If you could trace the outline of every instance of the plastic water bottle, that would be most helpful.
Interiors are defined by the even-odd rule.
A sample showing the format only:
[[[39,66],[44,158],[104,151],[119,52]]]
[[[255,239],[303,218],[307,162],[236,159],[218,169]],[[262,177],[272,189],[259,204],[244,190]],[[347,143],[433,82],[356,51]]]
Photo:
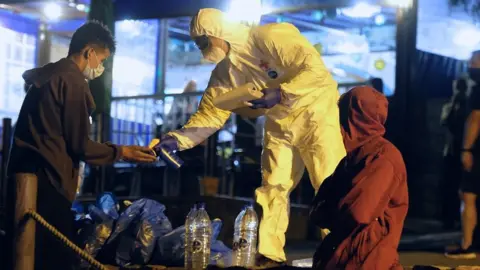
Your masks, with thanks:
[[[192,264],[191,257],[192,256],[191,249],[193,239],[192,230],[192,224],[197,212],[197,205],[194,205],[191,209],[189,213],[187,215],[185,222],[185,229],[184,242],[185,244],[184,265],[186,269],[190,269],[192,268]]]
[[[293,267],[306,268],[312,268],[313,262],[313,258],[308,258],[304,259],[296,260],[292,261],[292,265]]]
[[[240,212],[235,221],[234,233],[233,254],[233,263],[235,266],[246,267],[253,267],[255,263],[255,258],[257,246],[257,240],[258,218],[256,213],[253,207],[253,204],[249,204]]]
[[[192,269],[204,269],[208,266],[210,259],[211,237],[212,233],[211,222],[209,217],[205,209],[205,204],[200,204],[197,212],[191,226],[192,232],[192,243],[190,247],[192,265]]]

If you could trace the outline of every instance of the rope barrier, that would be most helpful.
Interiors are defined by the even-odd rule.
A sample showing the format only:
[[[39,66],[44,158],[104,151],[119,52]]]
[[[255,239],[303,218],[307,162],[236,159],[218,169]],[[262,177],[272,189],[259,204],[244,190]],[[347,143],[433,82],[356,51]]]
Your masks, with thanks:
[[[36,212],[32,210],[28,210],[26,213],[26,216],[29,216],[44,227],[60,240],[68,247],[70,248],[76,253],[83,259],[89,263],[97,269],[102,270],[108,270],[108,268],[95,259],[89,254],[80,248],[76,245],[60,232],[56,228],[50,224],[41,216]]]

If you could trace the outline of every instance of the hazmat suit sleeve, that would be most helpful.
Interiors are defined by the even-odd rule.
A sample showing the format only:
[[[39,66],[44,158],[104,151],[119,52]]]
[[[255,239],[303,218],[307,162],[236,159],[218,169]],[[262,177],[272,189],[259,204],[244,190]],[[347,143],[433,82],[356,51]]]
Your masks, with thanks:
[[[337,85],[330,73],[324,64],[319,53],[311,44],[300,32],[296,27],[288,23],[275,24],[268,25],[258,31],[254,36],[256,46],[270,59],[283,70],[287,71],[286,81],[280,84],[282,92],[282,104],[287,105],[292,105],[297,99],[314,91],[320,91],[326,87],[337,90]]]
[[[219,95],[226,92],[229,88],[222,84],[214,71],[210,80],[208,87],[203,95],[197,111],[193,114],[185,125],[179,130],[168,133],[167,135],[174,137],[178,143],[179,150],[184,150],[192,148],[199,144],[221,128],[223,126],[230,116],[231,112],[219,109],[213,105],[213,99]]]

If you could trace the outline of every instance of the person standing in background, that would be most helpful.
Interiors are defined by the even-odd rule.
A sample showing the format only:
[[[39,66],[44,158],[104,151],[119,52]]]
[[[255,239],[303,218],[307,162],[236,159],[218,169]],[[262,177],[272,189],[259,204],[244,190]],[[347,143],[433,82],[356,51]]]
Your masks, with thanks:
[[[468,117],[465,123],[462,148],[459,150],[463,171],[463,176],[460,185],[460,195],[462,203],[462,242],[460,248],[449,252],[445,253],[447,257],[455,259],[472,259],[476,258],[476,254],[473,249],[473,237],[475,229],[477,225],[477,217],[478,213],[476,205],[477,198],[480,193],[480,146],[478,143],[478,139],[480,132],[480,50],[473,52],[469,62],[469,67],[468,71],[469,79],[466,86],[471,89],[468,105]],[[457,81],[458,86],[460,86],[459,82]]]
[[[475,83],[467,75],[459,78],[453,81],[452,90],[453,94],[451,100],[446,104],[442,108],[440,123],[446,128],[446,135],[447,139],[443,153],[444,161],[443,198],[446,198],[443,201],[443,224],[445,229],[455,229],[455,223],[460,220],[460,197],[458,193],[463,172],[463,166],[461,161],[461,157],[464,137],[465,125],[469,112],[469,106],[468,102],[472,87]]]
[[[169,131],[177,129],[184,125],[193,113],[197,110],[198,104],[198,97],[194,95],[190,96],[186,96],[174,97],[170,111],[167,116],[165,126],[166,130]],[[190,80],[186,85],[182,93],[192,93],[197,91],[197,84],[194,80]]]

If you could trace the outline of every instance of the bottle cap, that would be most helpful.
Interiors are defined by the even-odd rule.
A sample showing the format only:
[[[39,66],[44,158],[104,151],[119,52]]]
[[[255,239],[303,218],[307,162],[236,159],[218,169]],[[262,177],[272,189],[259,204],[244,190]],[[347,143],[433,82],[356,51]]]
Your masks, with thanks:
[[[246,206],[246,208],[253,208],[254,207],[254,203],[253,202],[249,202]]]
[[[197,209],[197,204],[194,204],[192,208],[190,209],[195,210]]]
[[[199,203],[198,205],[198,209],[205,209],[205,203]]]

